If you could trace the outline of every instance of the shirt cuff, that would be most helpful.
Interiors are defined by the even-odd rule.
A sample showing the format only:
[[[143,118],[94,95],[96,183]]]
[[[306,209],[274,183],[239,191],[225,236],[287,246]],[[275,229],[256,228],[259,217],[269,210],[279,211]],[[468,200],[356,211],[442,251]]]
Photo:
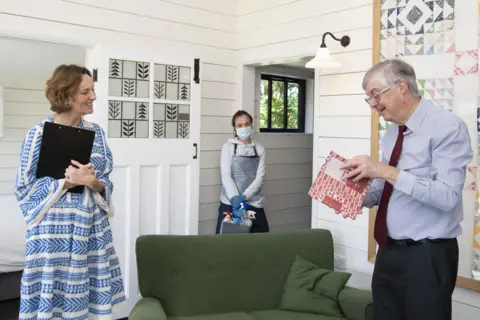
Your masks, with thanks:
[[[413,191],[413,187],[416,180],[415,176],[403,170],[400,170],[395,183],[394,188],[406,194],[411,195]]]

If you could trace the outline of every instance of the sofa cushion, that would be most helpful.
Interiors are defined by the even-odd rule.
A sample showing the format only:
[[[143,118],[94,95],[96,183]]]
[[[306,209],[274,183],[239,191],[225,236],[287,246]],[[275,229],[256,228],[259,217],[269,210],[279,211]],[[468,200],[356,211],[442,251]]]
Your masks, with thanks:
[[[282,310],[317,314],[342,318],[344,316],[338,301],[338,294],[343,289],[352,274],[341,272],[333,272],[335,271],[320,268],[313,263],[299,256],[298,255],[293,263],[292,263],[281,300],[279,309]]]
[[[255,318],[248,314],[243,312],[233,312],[231,313],[212,314],[204,315],[185,316],[175,317],[168,317],[168,320],[255,320]]]
[[[322,315],[297,312],[278,310],[267,310],[263,311],[257,311],[249,313],[257,320],[344,320],[347,318],[341,318]]]

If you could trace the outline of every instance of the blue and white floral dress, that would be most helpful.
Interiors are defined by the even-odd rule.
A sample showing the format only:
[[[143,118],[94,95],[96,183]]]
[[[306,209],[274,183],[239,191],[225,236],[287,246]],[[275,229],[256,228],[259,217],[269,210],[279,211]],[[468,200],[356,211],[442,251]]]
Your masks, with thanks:
[[[125,301],[124,289],[120,265],[113,246],[112,233],[108,218],[114,214],[111,199],[113,185],[109,177],[112,170],[112,154],[106,143],[104,131],[97,125],[83,120],[78,127],[96,131],[91,160],[95,167],[96,177],[105,184],[105,190],[101,195],[86,187],[81,195],[63,191],[65,180],[58,180],[48,177],[37,179],[36,174],[44,122],[54,122],[50,117],[29,130],[22,144],[20,164],[16,184],[16,197],[27,224],[26,241],[26,260],[21,285],[20,319],[48,320],[53,319],[69,320],[104,319],[111,319],[113,307]]]

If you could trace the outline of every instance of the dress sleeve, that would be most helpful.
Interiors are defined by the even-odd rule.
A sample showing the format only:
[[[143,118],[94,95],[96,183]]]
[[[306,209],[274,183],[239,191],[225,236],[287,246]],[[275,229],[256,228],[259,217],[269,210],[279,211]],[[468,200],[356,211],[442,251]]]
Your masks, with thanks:
[[[44,177],[37,179],[36,174],[42,137],[42,129],[39,125],[29,130],[22,143],[20,163],[16,180],[15,193],[18,204],[26,221],[28,228],[37,225],[43,220],[46,213],[56,202],[66,190],[63,190],[65,179],[58,180],[51,177]]]
[[[98,205],[109,217],[113,217],[114,213],[114,209],[111,196],[113,192],[114,186],[110,179],[110,175],[113,169],[113,156],[111,151],[107,143],[105,138],[105,134],[102,128],[98,128],[101,138],[101,142],[100,142],[103,146],[103,160],[105,164],[101,172],[96,172],[97,178],[100,181],[104,184],[104,189],[103,193],[93,192],[95,201]]]

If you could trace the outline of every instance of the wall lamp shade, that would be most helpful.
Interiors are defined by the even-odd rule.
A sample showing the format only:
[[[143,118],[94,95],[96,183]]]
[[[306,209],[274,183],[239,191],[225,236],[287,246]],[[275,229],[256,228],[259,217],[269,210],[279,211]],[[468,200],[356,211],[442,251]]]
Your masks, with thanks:
[[[316,55],[313,59],[306,63],[305,67],[315,69],[334,68],[338,68],[342,66],[341,62],[334,60],[331,56],[329,50],[326,46],[325,41],[325,36],[330,35],[334,39],[340,42],[343,47],[348,46],[350,42],[350,38],[348,36],[344,36],[340,39],[336,38],[331,32],[325,32],[322,37],[322,43],[320,47],[317,51]]]
[[[341,62],[332,59],[330,55],[329,49],[325,47],[326,48],[320,48],[318,49],[315,57],[311,60],[306,63],[305,67],[308,68],[316,69],[331,68],[338,68],[342,66]]]

